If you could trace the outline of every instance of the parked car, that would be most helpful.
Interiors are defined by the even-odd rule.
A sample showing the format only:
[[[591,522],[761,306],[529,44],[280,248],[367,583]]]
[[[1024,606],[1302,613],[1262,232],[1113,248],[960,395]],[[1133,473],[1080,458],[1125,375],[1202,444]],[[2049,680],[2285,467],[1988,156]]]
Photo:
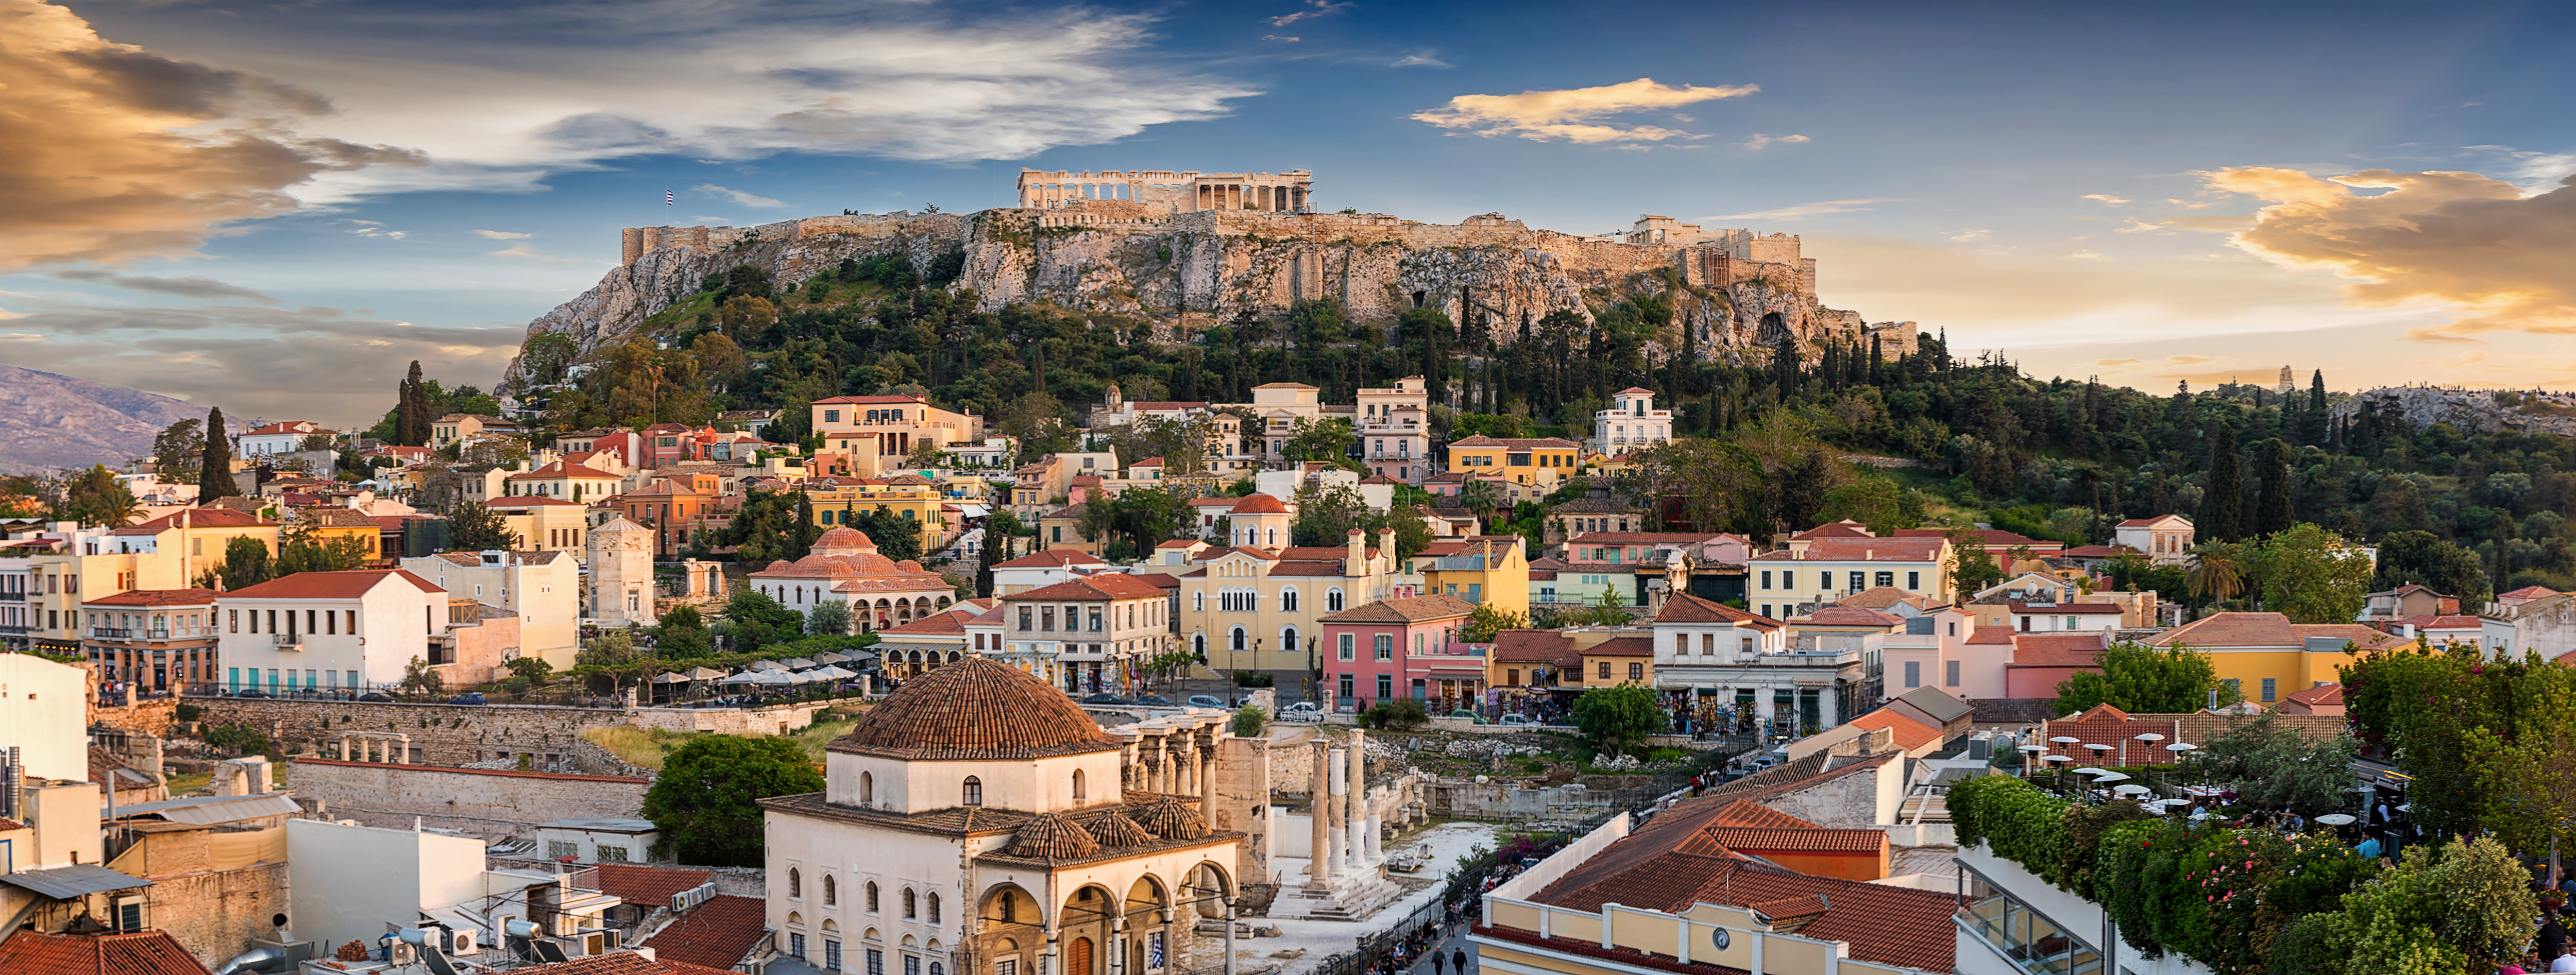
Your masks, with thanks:
[[[1223,708],[1230,707],[1225,702],[1218,698],[1210,695],[1201,694],[1189,696],[1186,700],[1188,705],[1196,707]]]
[[[233,692],[232,696],[239,698],[257,698],[264,699],[274,697],[270,694],[254,688],[246,688]]]
[[[1505,714],[1500,717],[1498,724],[1508,726],[1536,726],[1538,723],[1525,714]]]
[[[484,705],[489,702],[481,692],[470,692],[450,699],[445,703],[463,705]]]
[[[1155,706],[1173,706],[1173,702],[1161,696],[1149,693],[1140,696],[1135,700],[1136,704]]]
[[[362,702],[390,703],[396,700],[393,696],[379,692],[367,692],[356,697],[355,700]]]
[[[1291,722],[1321,722],[1324,716],[1322,711],[1315,703],[1301,701],[1284,706],[1276,716],[1276,720]]]
[[[1112,693],[1101,692],[1092,694],[1081,699],[1081,703],[1096,705],[1124,705],[1136,703]]]
[[[1488,723],[1474,711],[1470,709],[1455,709],[1446,716],[1452,719],[1461,719],[1468,720],[1475,724],[1484,724]]]

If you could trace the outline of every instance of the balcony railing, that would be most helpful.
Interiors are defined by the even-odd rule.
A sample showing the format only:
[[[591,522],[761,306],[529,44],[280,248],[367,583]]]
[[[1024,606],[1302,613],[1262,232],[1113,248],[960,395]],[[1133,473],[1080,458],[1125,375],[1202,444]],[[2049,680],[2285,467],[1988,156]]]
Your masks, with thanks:
[[[131,634],[131,630],[125,628],[97,627],[93,626],[91,630],[91,636],[95,638],[112,639],[127,639]]]
[[[272,634],[272,645],[281,648],[295,648],[300,647],[303,641],[303,637],[296,634]]]

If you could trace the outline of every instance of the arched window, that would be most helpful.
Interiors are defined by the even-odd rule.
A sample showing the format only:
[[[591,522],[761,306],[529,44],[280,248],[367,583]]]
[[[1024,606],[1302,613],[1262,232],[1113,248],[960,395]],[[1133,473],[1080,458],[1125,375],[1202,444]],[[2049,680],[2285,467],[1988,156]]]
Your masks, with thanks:
[[[833,906],[837,904],[837,881],[833,875],[827,874],[823,880],[822,897],[823,904],[827,906]]]
[[[1344,608],[1344,592],[1338,588],[1330,588],[1326,594],[1326,612],[1341,612]]]
[[[1072,774],[1072,798],[1078,802],[1083,801],[1085,797],[1086,776],[1083,770],[1077,769]]]
[[[1299,599],[1297,590],[1293,588],[1282,589],[1280,610],[1284,612],[1297,612]]]
[[[1294,653],[1300,646],[1299,641],[1300,635],[1298,630],[1294,627],[1284,627],[1281,632],[1281,638],[1280,649],[1284,652]]]
[[[1231,634],[1231,650],[1238,652],[1247,649],[1248,641],[1247,631],[1239,626],[1232,629]]]
[[[859,798],[862,803],[868,803],[873,801],[873,780],[872,773],[863,771],[859,781]]]
[[[1194,633],[1192,638],[1193,652],[1198,659],[1204,660],[1206,653],[1206,638],[1204,633]]]
[[[913,889],[906,887],[902,893],[903,909],[903,916],[907,919],[913,919],[917,917],[917,896]]]
[[[801,898],[801,873],[797,868],[791,867],[788,872],[787,878],[788,882],[788,897],[793,898]]]
[[[936,892],[932,892],[927,895],[927,923],[938,926],[941,922],[940,897]],[[936,971],[936,963],[934,963],[934,974]]]
[[[967,806],[980,806],[982,802],[982,786],[979,778],[970,775],[963,782],[963,804]]]
[[[999,920],[1003,923],[1016,923],[1015,898],[1010,892],[1004,891],[999,895],[998,902]]]
[[[878,884],[872,880],[865,884],[865,909],[872,914],[880,911],[880,890]]]

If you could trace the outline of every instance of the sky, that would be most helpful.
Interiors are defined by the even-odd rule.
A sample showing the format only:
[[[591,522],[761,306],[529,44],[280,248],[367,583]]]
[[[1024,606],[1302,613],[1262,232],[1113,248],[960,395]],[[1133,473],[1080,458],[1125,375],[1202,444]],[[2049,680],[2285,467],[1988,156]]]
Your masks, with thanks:
[[[493,382],[535,317],[589,288],[617,259],[621,226],[754,223],[818,214],[1009,205],[1018,169],[1313,170],[1316,204],[1437,222],[1497,211],[1547,229],[1600,234],[1648,213],[1802,237],[1826,304],[1947,334],[1957,350],[1996,350],[2037,376],[2086,376],[2157,391],[2322,369],[2335,389],[2414,382],[2567,388],[2576,377],[2576,120],[2563,106],[2576,85],[2576,6],[2555,3],[2378,4],[1746,3],[1377,3],[1307,0],[1078,5],[748,0],[310,1],[0,0],[0,362],[175,395],[257,418],[359,423],[382,413],[410,360],[449,384]]]

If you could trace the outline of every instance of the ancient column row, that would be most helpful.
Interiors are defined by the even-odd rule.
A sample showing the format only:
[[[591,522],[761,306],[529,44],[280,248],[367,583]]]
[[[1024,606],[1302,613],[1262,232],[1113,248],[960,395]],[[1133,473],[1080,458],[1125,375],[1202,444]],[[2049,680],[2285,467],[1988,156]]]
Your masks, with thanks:
[[[409,764],[410,737],[407,733],[392,735],[345,733],[340,736],[340,754],[344,760],[370,763]]]

